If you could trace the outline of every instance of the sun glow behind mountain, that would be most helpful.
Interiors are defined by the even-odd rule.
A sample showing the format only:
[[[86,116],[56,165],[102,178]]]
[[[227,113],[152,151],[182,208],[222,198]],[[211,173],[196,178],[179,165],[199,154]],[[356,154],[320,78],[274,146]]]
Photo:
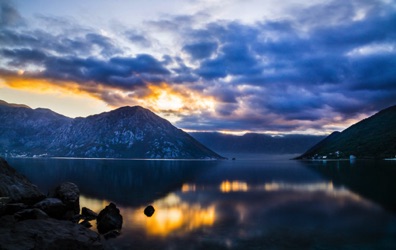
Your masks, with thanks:
[[[25,104],[34,107],[48,108],[70,117],[91,115],[121,107],[138,105],[148,108],[181,128],[192,131],[225,131],[229,133],[260,132],[275,134],[300,133],[325,134],[335,130],[341,130],[381,109],[393,105],[396,95],[394,84],[396,78],[394,69],[396,56],[394,22],[396,15],[396,6],[390,1],[355,1],[351,4],[340,0],[326,1],[317,0],[296,4],[294,0],[281,1],[184,1],[176,0],[151,4],[134,1],[109,5],[104,2],[81,2],[73,0],[63,3],[41,0],[39,5],[17,0],[0,2],[3,19],[0,24],[0,98],[8,102]]]

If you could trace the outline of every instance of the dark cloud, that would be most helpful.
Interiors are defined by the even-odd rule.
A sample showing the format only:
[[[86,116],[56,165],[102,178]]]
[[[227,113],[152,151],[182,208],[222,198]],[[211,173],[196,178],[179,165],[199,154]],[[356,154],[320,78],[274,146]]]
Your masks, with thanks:
[[[94,82],[100,84],[129,89],[134,86],[143,86],[147,82],[160,82],[164,80],[163,76],[171,74],[166,68],[162,66],[161,62],[149,55],[141,54],[134,57],[114,57],[108,60],[103,60],[94,58],[64,57],[53,56],[40,51],[25,49],[6,50],[4,49],[0,51],[3,57],[9,60],[8,65],[21,67],[29,63],[39,66],[43,66],[45,69],[39,72],[26,72],[26,75],[31,75],[35,77],[42,77],[51,79],[57,81],[72,81],[83,84],[87,82]]]
[[[22,49],[17,49],[13,50],[7,49],[2,49],[1,51],[0,49],[0,54],[5,58],[11,59],[10,60],[9,65],[17,67],[23,67],[31,63],[38,65],[40,65],[44,62],[47,57],[47,55],[43,52],[38,50]]]
[[[266,20],[248,24],[235,21],[218,20],[210,23],[196,25],[198,16],[180,16],[146,23],[147,30],[129,30],[118,32],[133,45],[148,48],[155,48],[156,56],[148,54],[134,54],[127,56],[116,40],[90,28],[72,25],[66,20],[54,20],[60,27],[69,26],[64,32],[50,32],[44,29],[16,29],[8,27],[0,27],[0,40],[3,71],[16,72],[16,68],[32,65],[41,66],[43,71],[24,73],[52,79],[77,82],[88,91],[96,92],[90,84],[100,84],[126,90],[147,94],[147,84],[167,83],[170,88],[188,88],[216,101],[214,109],[202,111],[199,116],[191,114],[182,116],[176,125],[183,128],[212,130],[270,130],[277,131],[300,130],[311,128],[322,129],[329,124],[335,124],[367,114],[395,104],[396,96],[396,10],[388,3],[381,1],[347,1],[335,0],[312,5],[307,9],[294,10],[290,17],[276,20]],[[176,40],[174,48],[164,48],[165,54],[158,53],[159,40],[154,44],[150,32],[167,33]],[[110,103],[122,103],[123,95],[96,93]],[[20,16],[15,9],[2,7],[2,11],[16,17]],[[6,22],[2,16],[1,23],[9,23],[12,18],[6,17]]]
[[[2,0],[1,2],[0,0],[0,28],[2,27],[11,26],[15,26],[19,25],[23,23],[23,19],[17,9],[12,5],[10,1],[6,1]]]
[[[210,57],[216,50],[218,46],[217,47],[217,43],[204,41],[205,42],[199,42],[191,44],[185,45],[183,48],[183,50],[189,53],[193,59],[197,60],[198,59],[202,59]]]

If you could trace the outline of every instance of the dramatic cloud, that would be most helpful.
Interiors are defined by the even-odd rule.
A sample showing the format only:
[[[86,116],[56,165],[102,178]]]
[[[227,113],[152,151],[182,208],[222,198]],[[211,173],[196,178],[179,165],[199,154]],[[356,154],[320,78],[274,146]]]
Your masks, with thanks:
[[[217,20],[208,14],[169,15],[153,20],[146,20],[141,27],[118,27],[113,30],[99,29],[78,24],[75,20],[41,16],[37,18],[38,22],[53,23],[54,27],[48,30],[21,24],[23,19],[15,7],[8,1],[1,4],[0,44],[0,76],[7,86],[18,89],[27,80],[41,81],[51,85],[89,94],[115,107],[123,105],[143,105],[167,117],[172,117],[172,121],[179,127],[192,130],[254,131],[275,133],[298,132],[329,132],[334,129],[341,129],[376,111],[396,103],[396,6],[390,1],[317,1],[309,5],[298,7],[291,4],[282,17],[264,18],[249,23],[234,19]]]

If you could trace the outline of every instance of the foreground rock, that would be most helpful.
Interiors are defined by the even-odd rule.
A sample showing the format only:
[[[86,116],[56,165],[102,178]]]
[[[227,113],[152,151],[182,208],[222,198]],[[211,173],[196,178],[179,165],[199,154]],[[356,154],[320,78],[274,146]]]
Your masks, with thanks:
[[[0,158],[0,197],[9,197],[10,202],[21,202],[27,204],[33,204],[40,201],[46,197],[39,191],[37,187],[29,182],[26,177],[25,177],[9,166],[7,162],[4,159]]]
[[[79,212],[79,190],[76,184],[68,182],[62,184],[55,189],[54,197],[46,197],[38,191],[37,187],[33,185],[25,178],[8,165],[6,161],[0,158],[0,250],[11,249],[62,249],[93,249],[97,250],[111,247],[109,242],[106,248],[106,241],[100,241],[104,238],[106,239],[118,236],[122,225],[122,218],[117,207],[112,203],[108,206],[98,215],[88,208],[84,208],[81,215]],[[97,233],[86,228],[91,226],[88,220],[93,220],[98,216],[98,232],[106,235],[101,236]]]
[[[144,214],[148,217],[150,217],[154,214],[155,210],[153,206],[151,205],[147,206],[144,210]]]
[[[72,249],[78,250],[83,249],[105,249],[98,234],[78,224],[67,221],[58,220],[50,218],[46,219],[38,219],[34,220],[30,219],[17,222],[12,216],[4,216],[0,218],[0,249]]]
[[[63,219],[67,210],[65,204],[60,200],[56,198],[47,198],[35,204],[34,207],[40,209],[49,215],[50,217],[58,219]]]
[[[73,214],[79,214],[80,210],[79,199],[79,189],[77,185],[73,183],[69,182],[64,182],[66,183],[63,183],[55,189],[55,197],[60,199],[66,206],[66,209],[75,213]]]
[[[103,209],[99,214],[97,218],[97,228],[99,233],[104,234],[105,234],[113,230],[121,230],[123,221],[123,218],[119,210],[114,203],[111,203]]]

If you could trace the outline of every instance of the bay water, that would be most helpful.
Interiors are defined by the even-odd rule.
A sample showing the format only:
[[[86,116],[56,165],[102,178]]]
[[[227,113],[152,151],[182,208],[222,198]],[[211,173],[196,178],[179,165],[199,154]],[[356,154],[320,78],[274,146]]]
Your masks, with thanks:
[[[205,161],[177,160],[130,160],[106,159],[7,159],[10,164],[39,187],[42,192],[48,193],[61,183],[67,181],[74,182],[79,186],[81,194],[80,205],[98,212],[111,202],[115,203],[120,209],[123,217],[123,226],[120,236],[107,242],[115,249],[396,249],[396,161],[298,161],[290,160],[286,157],[271,157],[259,155],[244,155],[232,160]],[[143,209],[149,205],[154,205],[155,211],[152,217],[144,216]]]

